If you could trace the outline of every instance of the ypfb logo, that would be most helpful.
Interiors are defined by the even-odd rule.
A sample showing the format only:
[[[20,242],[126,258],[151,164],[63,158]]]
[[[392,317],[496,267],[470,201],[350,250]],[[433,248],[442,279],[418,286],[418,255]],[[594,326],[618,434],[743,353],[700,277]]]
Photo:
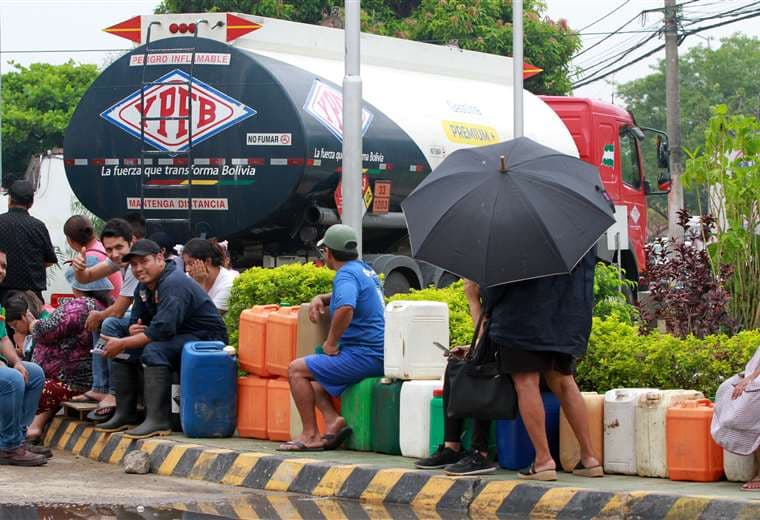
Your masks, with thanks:
[[[189,84],[191,77],[186,73],[177,69],[155,80],[153,85],[147,86],[143,95],[137,90],[101,113],[101,117],[139,139],[144,135],[145,142],[161,150],[176,152],[187,150],[190,145],[190,137],[195,145],[256,114],[256,110],[243,104],[212,87],[192,77],[192,89]],[[188,115],[192,116],[191,127],[188,119]]]
[[[342,118],[343,110],[343,100],[342,93],[338,90],[327,84],[319,80],[314,80],[311,90],[304,106],[304,110],[314,117],[342,142],[343,138],[343,122]],[[362,136],[366,133],[374,117],[371,112],[363,108],[362,111]]]

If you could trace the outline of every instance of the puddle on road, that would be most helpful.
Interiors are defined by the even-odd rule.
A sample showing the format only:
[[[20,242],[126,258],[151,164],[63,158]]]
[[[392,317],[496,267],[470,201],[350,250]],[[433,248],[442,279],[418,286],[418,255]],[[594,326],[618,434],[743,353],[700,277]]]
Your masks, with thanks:
[[[290,520],[303,519],[378,519],[411,520],[434,518],[450,520],[466,518],[466,514],[441,512],[426,514],[406,506],[364,504],[348,500],[324,499],[302,496],[274,494],[255,494],[228,500],[205,502],[163,504],[158,506],[56,505],[22,506],[0,504],[0,520],[64,520],[77,519],[118,520],[207,520],[223,518],[242,519]]]

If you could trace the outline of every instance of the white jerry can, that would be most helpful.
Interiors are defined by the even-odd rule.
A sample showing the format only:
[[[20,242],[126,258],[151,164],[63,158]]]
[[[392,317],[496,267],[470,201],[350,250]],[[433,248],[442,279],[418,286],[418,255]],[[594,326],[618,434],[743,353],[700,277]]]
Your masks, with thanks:
[[[441,379],[447,361],[442,350],[434,344],[437,343],[448,349],[449,345],[449,311],[447,303],[427,301],[395,301],[386,305],[385,314],[384,372],[386,378],[413,380]]]
[[[758,468],[754,454],[746,455],[740,455],[724,450],[723,456],[725,477],[728,481],[739,482],[746,482],[752,479],[757,473]]]
[[[638,476],[668,478],[667,455],[666,417],[668,408],[681,401],[703,399],[704,395],[698,391],[677,389],[679,390],[651,390],[639,395],[636,404],[635,423],[637,472]]]
[[[434,390],[441,388],[441,383],[437,380],[418,380],[416,381],[405,381],[401,387],[400,400],[399,446],[402,455],[408,457],[423,458],[429,456],[430,418],[430,406]]]
[[[635,475],[637,471],[635,425],[636,427],[636,401],[640,395],[654,389],[638,388],[624,388],[611,390],[605,393],[604,414],[604,472],[609,473],[615,473],[631,475]]]

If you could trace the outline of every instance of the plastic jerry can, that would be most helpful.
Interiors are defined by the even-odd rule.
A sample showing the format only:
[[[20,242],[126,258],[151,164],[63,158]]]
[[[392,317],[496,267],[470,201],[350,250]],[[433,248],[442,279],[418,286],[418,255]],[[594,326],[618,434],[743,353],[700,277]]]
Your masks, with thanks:
[[[401,454],[399,443],[400,411],[400,395],[403,381],[395,381],[383,378],[375,385],[372,392],[372,414],[371,429],[373,433],[372,438],[372,450],[376,452],[397,455]]]
[[[637,402],[635,434],[636,440],[637,472],[639,476],[668,478],[667,457],[666,418],[668,408],[681,401],[703,399],[704,395],[700,392],[691,390],[652,390],[640,395]]]
[[[346,421],[348,426],[352,428],[353,432],[346,442],[345,448],[360,451],[371,451],[373,434],[371,425],[373,388],[382,378],[376,377],[365,379],[358,383],[348,387],[341,396],[341,413]]]
[[[267,439],[267,379],[251,376],[242,377],[238,379],[238,418],[237,429],[240,437],[245,438]]]
[[[183,349],[181,363],[181,378],[182,382],[180,408],[181,421],[184,433],[189,437],[231,437],[235,430],[237,419],[237,360],[225,350],[225,344],[221,342],[209,342],[199,341],[186,343]]]
[[[297,321],[296,358],[300,358],[314,353],[315,348],[324,343],[329,333],[330,321],[328,312],[320,316],[320,320],[316,323],[312,323],[309,318],[309,304],[302,304],[298,313]]]
[[[295,438],[302,433],[303,426],[300,415],[291,394],[290,411],[290,427],[291,439]],[[315,407],[316,420],[318,429],[320,434],[324,435],[326,431],[325,420],[320,410]],[[341,410],[341,401],[339,397],[331,397],[334,409],[340,414]]]
[[[290,390],[288,380],[283,378],[267,379],[267,394],[266,405],[267,427],[267,438],[271,440],[282,441],[290,440],[290,423],[291,407]]]
[[[604,444],[603,422],[604,418],[604,396],[595,392],[582,392],[581,395],[585,402],[587,410],[588,422],[594,454],[601,461],[603,460]],[[560,454],[559,461],[563,470],[571,473],[581,459],[580,445],[565,415],[564,410],[560,408],[560,424],[559,428],[560,448]]]
[[[277,311],[270,314],[267,321],[265,359],[266,369],[270,374],[287,378],[289,364],[296,358],[296,347],[299,306],[283,307]]]
[[[708,399],[700,399],[680,402],[668,409],[666,422],[667,436],[667,456],[668,468],[671,480],[684,481],[712,482],[721,479],[724,473],[723,464],[723,451],[712,438],[710,429],[713,412],[713,405]]]
[[[516,470],[526,468],[534,462],[535,456],[535,450],[529,438],[521,417],[519,416],[512,420],[502,420],[496,421],[497,450],[499,465],[505,469]],[[547,437],[551,454],[555,461],[559,459],[559,411],[560,407],[559,400],[550,392],[541,392],[546,420],[545,424]]]
[[[437,342],[445,347],[449,348],[449,315],[448,304],[441,302],[417,301],[393,301],[386,306],[385,316],[384,369],[385,377],[408,380],[416,380],[439,379],[443,374],[447,361],[442,351],[433,343]]]
[[[280,305],[258,305],[241,312],[239,324],[239,345],[238,352],[240,368],[252,374],[265,377],[270,375],[265,364],[266,332],[266,325],[269,314],[278,310]]]
[[[757,473],[757,462],[754,454],[746,455],[740,455],[724,450],[723,453],[723,464],[725,475],[727,480],[735,482],[746,482],[752,479]]]
[[[400,411],[399,444],[401,454],[406,457],[423,458],[429,456],[430,422],[430,403],[433,396],[433,392],[441,387],[441,382],[437,380],[417,380],[415,381],[405,381],[402,386],[400,394]]]
[[[624,388],[607,391],[605,395],[604,410],[604,473],[614,473],[635,475],[637,471],[636,448],[635,444],[636,438],[635,432],[636,420],[636,402],[640,394],[657,389],[645,388]]]

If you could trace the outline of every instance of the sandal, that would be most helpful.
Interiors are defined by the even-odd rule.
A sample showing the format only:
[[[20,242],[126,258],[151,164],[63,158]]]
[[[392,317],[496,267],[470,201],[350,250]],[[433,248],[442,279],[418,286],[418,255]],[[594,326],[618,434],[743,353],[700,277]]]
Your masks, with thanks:
[[[344,427],[336,434],[327,434],[322,437],[324,444],[323,446],[324,450],[336,450],[352,435],[353,431],[350,427]]]
[[[556,469],[549,469],[538,471],[535,470],[535,464],[531,464],[530,467],[519,471],[518,478],[525,480],[548,481],[557,481],[557,476]]]
[[[746,491],[750,492],[755,491],[760,491],[760,480],[755,480],[753,479],[743,484],[740,488],[741,491]]]
[[[602,465],[598,465],[591,467],[585,467],[582,462],[579,462],[573,470],[573,475],[583,477],[594,478],[605,477]]]
[[[101,401],[91,395],[90,391],[84,393],[73,397],[69,400],[77,403],[98,403]]]
[[[324,446],[314,447],[309,447],[305,445],[302,441],[288,441],[276,449],[276,451],[285,452],[313,452],[324,451]]]
[[[102,406],[104,407],[99,407],[92,411],[86,416],[87,420],[95,423],[99,423],[104,422],[108,420],[115,414],[116,406]]]

